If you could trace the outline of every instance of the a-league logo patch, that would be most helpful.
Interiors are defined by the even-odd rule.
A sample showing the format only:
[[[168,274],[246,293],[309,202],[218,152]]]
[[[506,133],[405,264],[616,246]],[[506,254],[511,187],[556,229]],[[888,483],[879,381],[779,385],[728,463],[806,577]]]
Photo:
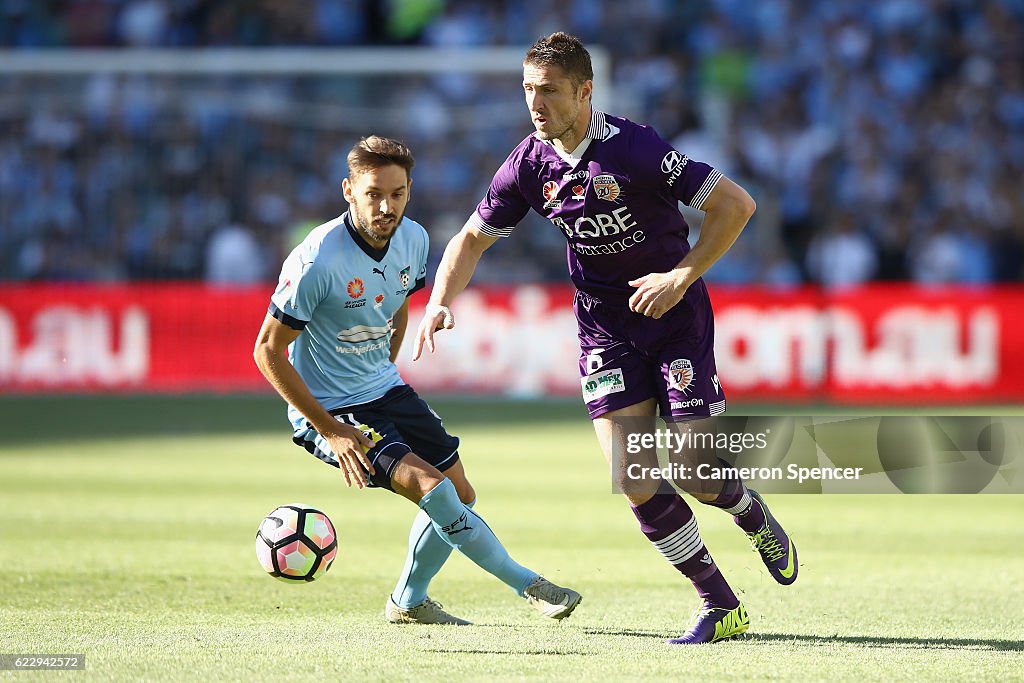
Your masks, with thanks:
[[[685,393],[687,389],[691,384],[694,377],[694,373],[691,361],[688,359],[677,359],[670,364],[669,371],[669,387]]]
[[[410,267],[408,266],[401,270],[399,276],[402,287],[408,288],[410,280]]]
[[[621,193],[621,189],[614,177],[609,174],[604,174],[594,177],[592,182],[596,196],[600,199],[615,202]]]
[[[543,196],[546,201],[542,208],[546,209],[552,209],[557,210],[561,208],[562,201],[556,198],[559,190],[558,185],[554,180],[544,183],[542,192]]]
[[[347,292],[352,299],[356,299],[363,295],[365,287],[363,281],[357,277],[349,281],[347,285]]]
[[[549,181],[543,184],[543,195],[544,199],[549,201],[554,200],[557,195],[558,191],[558,184],[554,181]]]

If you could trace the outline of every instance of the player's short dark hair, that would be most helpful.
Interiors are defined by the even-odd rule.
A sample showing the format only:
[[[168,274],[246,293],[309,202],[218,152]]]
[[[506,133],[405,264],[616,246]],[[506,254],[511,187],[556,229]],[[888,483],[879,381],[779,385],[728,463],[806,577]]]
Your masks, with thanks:
[[[352,176],[389,165],[397,165],[404,169],[409,177],[415,164],[414,158],[410,149],[400,141],[376,135],[372,135],[363,138],[352,148],[347,157],[349,172]]]
[[[524,59],[524,65],[540,66],[544,67],[557,66],[561,68],[577,90],[585,80],[593,80],[593,69],[590,55],[580,40],[576,37],[563,32],[556,32],[540,38],[529,48]]]

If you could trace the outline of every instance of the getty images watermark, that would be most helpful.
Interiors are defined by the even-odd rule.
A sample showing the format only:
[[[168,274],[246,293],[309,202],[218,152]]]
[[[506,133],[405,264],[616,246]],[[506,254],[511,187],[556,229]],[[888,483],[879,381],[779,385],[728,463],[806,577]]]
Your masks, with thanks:
[[[615,491],[652,492],[665,482],[690,493],[717,494],[724,479],[740,478],[763,493],[1024,493],[1024,472],[1017,476],[1024,463],[1024,416],[1002,417],[917,416],[799,417],[722,416],[668,424],[644,418],[613,418],[618,433],[613,448],[613,484]]]
[[[631,479],[696,480],[719,480],[737,478],[753,481],[778,481],[787,480],[802,483],[809,480],[858,480],[864,471],[864,467],[805,467],[792,463],[783,466],[758,466],[738,467],[722,460],[713,461],[696,458],[689,464],[671,461],[663,465],[645,466],[639,462],[628,462],[626,474]],[[677,427],[658,428],[651,432],[629,434],[625,450],[628,455],[637,456],[649,449],[664,449],[670,453],[681,454],[690,451],[697,453],[716,453],[722,451],[735,455],[768,448],[770,430],[756,433],[720,433],[695,431],[690,427]]]

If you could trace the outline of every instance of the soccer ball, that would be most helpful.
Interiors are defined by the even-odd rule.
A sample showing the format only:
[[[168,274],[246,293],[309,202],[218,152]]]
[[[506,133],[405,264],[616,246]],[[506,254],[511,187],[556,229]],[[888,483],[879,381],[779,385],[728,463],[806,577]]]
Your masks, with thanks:
[[[255,540],[256,555],[260,564],[271,576],[286,582],[309,582],[323,575],[330,567],[337,553],[337,542],[335,529],[327,515],[317,509],[301,504],[289,504],[277,508],[264,518],[258,529]]]

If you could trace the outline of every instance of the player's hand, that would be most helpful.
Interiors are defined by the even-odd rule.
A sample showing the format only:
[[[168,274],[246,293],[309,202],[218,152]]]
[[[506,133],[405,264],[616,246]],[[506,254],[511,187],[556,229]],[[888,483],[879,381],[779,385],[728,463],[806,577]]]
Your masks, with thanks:
[[[651,318],[658,319],[680,302],[690,283],[682,278],[677,271],[667,273],[652,273],[630,281],[627,283],[636,289],[629,301],[630,310]]]
[[[420,357],[425,343],[431,354],[436,350],[433,337],[434,332],[444,329],[453,329],[455,325],[455,319],[449,308],[438,304],[428,303],[424,311],[424,315],[420,323],[413,348],[413,361]]]
[[[357,428],[351,425],[339,422],[336,430],[331,435],[325,435],[333,453],[337,456],[340,468],[345,477],[346,485],[351,487],[354,482],[359,489],[367,486],[367,472],[374,475],[375,471],[367,455],[367,451],[374,446],[373,441]]]

